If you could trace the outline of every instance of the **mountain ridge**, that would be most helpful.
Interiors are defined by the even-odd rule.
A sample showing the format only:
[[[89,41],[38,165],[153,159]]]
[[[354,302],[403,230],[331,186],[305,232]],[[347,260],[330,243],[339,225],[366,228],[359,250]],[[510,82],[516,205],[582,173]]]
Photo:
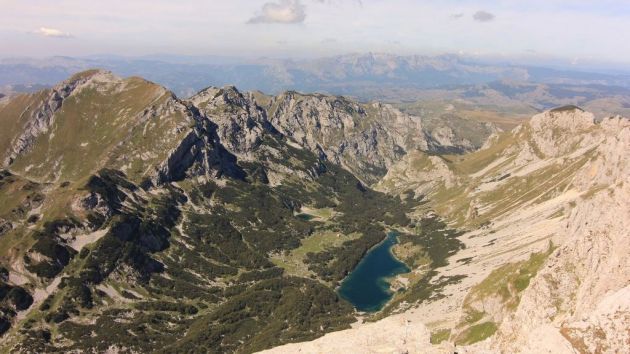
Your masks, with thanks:
[[[394,199],[369,189],[353,175],[314,151],[290,141],[266,120],[266,111],[256,104],[252,94],[243,95],[234,88],[201,91],[196,106],[151,83],[137,78],[122,79],[101,71],[83,73],[58,87],[64,96],[49,115],[29,114],[29,107],[39,107],[41,94],[19,96],[0,107],[2,120],[25,121],[23,127],[40,126],[26,146],[20,144],[21,131],[12,131],[1,137],[10,157],[15,141],[21,146],[9,161],[2,185],[2,264],[8,276],[0,285],[12,294],[0,296],[3,343],[17,351],[79,350],[86,347],[105,351],[110,346],[148,350],[177,343],[177,349],[207,344],[216,351],[252,350],[345,327],[351,322],[351,307],[334,293],[334,285],[348,273],[367,251],[385,236],[385,225],[409,223],[403,211],[393,209]],[[295,269],[278,257],[300,247],[302,238],[344,236],[334,247],[327,247],[306,258],[297,260],[306,270]],[[312,223],[295,216],[303,209],[338,209],[326,224]],[[117,330],[163,334],[146,342],[110,338]],[[355,203],[372,205],[361,212],[380,222],[372,225],[356,215]],[[305,308],[297,293],[312,297],[317,309]],[[259,328],[262,334],[238,332],[243,323]],[[243,297],[261,305],[253,309],[238,308]],[[269,295],[283,300],[284,306],[276,309],[266,300]],[[139,319],[115,326],[119,313]],[[184,331],[191,326],[213,328],[211,337],[200,331]],[[166,322],[175,320],[182,331],[171,333]],[[235,312],[240,321],[232,322],[223,313]],[[151,330],[142,326],[151,317]],[[42,93],[58,98],[55,90]],[[285,329],[285,320],[296,325]],[[96,340],[88,334],[98,333]]]
[[[437,139],[429,132],[423,130],[419,118],[403,114],[390,106],[376,103],[368,105],[359,104],[341,97],[334,98],[323,95],[306,95],[288,92],[271,99],[270,112],[261,112],[266,109],[258,105],[252,94],[243,95],[231,85],[221,89],[211,88],[203,90],[189,100],[180,100],[159,86],[155,86],[166,101],[164,104],[175,106],[171,108],[154,107],[151,109],[175,109],[181,115],[194,116],[195,112],[188,112],[191,108],[203,111],[210,102],[216,110],[232,108],[243,105],[248,119],[256,115],[260,129],[283,130],[283,134],[295,134],[300,124],[295,121],[288,122],[289,116],[277,110],[288,104],[296,105],[287,109],[292,110],[314,109],[324,115],[316,119],[309,127],[303,126],[299,137],[291,137],[307,145],[311,150],[316,151],[324,146],[339,144],[340,148],[335,151],[328,149],[324,153],[336,163],[345,163],[361,178],[369,183],[376,182],[372,176],[377,176],[405,151],[417,148],[424,149],[439,149],[443,147],[457,151],[467,151],[476,147],[465,139],[452,139],[452,133],[448,129]],[[45,131],[51,123],[45,119],[55,112],[37,113],[38,117],[30,120],[35,127],[26,131],[28,135],[22,139],[18,138],[13,144],[16,151],[5,158],[5,163],[27,148],[38,135]],[[325,142],[320,139],[334,139],[330,134],[317,138],[311,133],[324,123],[324,128],[333,121],[319,121],[319,119],[333,119],[336,126],[346,125],[345,130],[350,134],[358,134],[357,137],[344,141]],[[359,146],[363,138],[371,136],[385,136],[379,143],[389,145],[386,151],[373,151],[369,161],[373,166],[357,166],[359,154],[365,155],[370,146]],[[77,81],[70,80],[52,90],[54,98],[60,92],[69,95],[72,91],[70,85],[81,85],[82,76],[77,76]],[[104,82],[118,79],[110,73],[101,71],[93,71],[82,74],[92,80],[102,77]],[[231,143],[225,138],[236,132],[232,130],[224,132],[223,137],[233,151],[238,150],[243,141]],[[381,117],[377,119],[368,117],[381,114],[393,117],[393,121]],[[405,136],[398,132],[412,125],[416,125]],[[225,92],[229,92],[238,102],[226,100]],[[374,122],[362,127],[356,124],[370,121]],[[156,116],[156,111],[143,113]],[[241,127],[240,132],[246,132],[249,128]],[[220,96],[201,98],[207,94]],[[393,126],[397,120],[402,128]],[[417,137],[408,134],[419,131]],[[392,134],[399,134],[394,138],[386,138]],[[56,106],[60,106],[59,101],[54,101]],[[223,97],[221,102],[216,101],[219,97]],[[347,158],[354,162],[342,161]],[[206,115],[214,115],[209,110]],[[231,119],[234,124],[241,123]],[[154,85],[147,81],[145,85]],[[201,104],[205,107],[193,107]],[[223,131],[229,126],[222,126]],[[135,81],[135,78],[125,79]],[[351,155],[344,158],[344,154]],[[375,141],[370,144],[374,147]]]
[[[457,349],[475,352],[536,348],[536,338],[519,325],[526,322],[532,333],[545,329],[558,348],[604,348],[598,330],[619,344],[626,340],[620,326],[628,322],[613,320],[619,309],[599,302],[587,289],[589,283],[616,299],[624,294],[627,277],[624,254],[627,203],[629,120],[617,116],[600,121],[577,107],[562,107],[541,113],[510,131],[489,130],[482,122],[477,125],[489,137],[484,144],[456,144],[455,130],[427,130],[422,118],[379,103],[363,104],[341,97],[291,92],[272,97],[257,92],[243,93],[232,86],[205,89],[185,101],[158,85],[138,78],[121,79],[101,70],[77,75],[75,85],[60,84],[59,91],[17,96],[0,104],[0,120],[23,123],[0,137],[9,168],[0,177],[1,274],[0,321],[3,345],[14,351],[82,350],[254,352],[287,343],[317,340],[273,349],[277,351],[312,348],[331,353],[349,336],[364,338],[388,333],[388,338],[351,344],[356,351],[387,347],[428,352]],[[380,312],[367,316],[371,325],[353,324],[359,315],[333,289],[392,227],[402,233],[392,251],[413,270],[392,280],[393,298]],[[589,263],[612,269],[609,276],[598,276]],[[541,306],[557,308],[546,315],[531,312]],[[21,140],[20,126],[32,131],[31,138]],[[418,332],[407,342],[408,321]],[[579,297],[575,302],[566,289],[578,289]],[[579,277],[563,271],[575,264]],[[435,347],[430,344],[437,335],[445,341]],[[593,232],[604,237],[600,242],[591,238]],[[589,318],[581,321],[572,309]],[[588,216],[595,209],[599,218]]]
[[[386,100],[392,102],[410,102],[424,99],[436,90],[443,90],[445,96],[459,95],[463,90],[465,100],[477,91],[498,92],[500,97],[482,95],[483,100],[499,104],[520,105],[515,95],[540,110],[563,104],[570,99],[570,103],[579,104],[621,94],[627,96],[628,76],[540,68],[509,64],[486,63],[453,55],[431,57],[414,55],[408,56],[382,53],[378,54],[353,54],[334,57],[297,60],[269,59],[231,60],[229,64],[225,62],[190,58],[178,59],[150,58],[61,58],[6,60],[0,63],[0,71],[5,79],[0,85],[9,85],[6,90],[33,90],[32,84],[45,84],[52,85],[76,72],[94,67],[102,67],[124,76],[137,75],[151,79],[168,87],[182,97],[188,97],[212,83],[217,86],[233,84],[244,90],[261,90],[274,95],[290,89],[303,91],[353,96],[365,101],[376,100]],[[340,77],[345,78],[343,83],[338,82]]]
[[[449,263],[438,268],[428,283],[439,284],[439,279],[464,275],[459,281],[444,286],[441,297],[422,299],[414,304],[410,294],[396,295],[385,311],[392,314],[385,319],[336,334],[329,334],[312,342],[292,344],[272,349],[268,353],[285,353],[299,351],[333,353],[335,348],[349,344],[352,337],[354,352],[367,353],[384,348],[398,351],[440,353],[457,351],[465,353],[540,352],[613,352],[621,350],[628,338],[622,328],[628,324],[628,300],[620,300],[630,287],[628,256],[622,254],[630,237],[627,231],[629,163],[627,149],[630,144],[630,119],[616,116],[595,123],[593,115],[576,107],[566,107],[534,116],[529,122],[493,138],[480,150],[461,157],[436,157],[419,152],[403,158],[375,188],[395,193],[423,195],[429,203],[419,213],[438,212],[450,224],[467,230],[459,238],[466,248],[449,258]],[[394,254],[419,259],[425,252],[410,239],[394,249]],[[417,277],[407,275],[398,280],[410,288]],[[417,332],[409,336],[409,327]]]

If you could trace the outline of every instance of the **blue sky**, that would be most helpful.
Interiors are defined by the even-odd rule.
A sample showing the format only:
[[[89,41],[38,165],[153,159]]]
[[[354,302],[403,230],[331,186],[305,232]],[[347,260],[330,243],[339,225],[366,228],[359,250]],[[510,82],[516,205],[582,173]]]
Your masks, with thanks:
[[[398,0],[144,0],[80,0],[0,0],[0,56],[92,55],[97,54],[141,55],[159,53],[194,55],[305,57],[341,54],[351,52],[390,52],[404,54],[426,54],[457,53],[474,56],[531,60],[559,58],[571,63],[602,61],[630,64],[630,1],[493,0],[477,1],[455,0],[426,1]]]

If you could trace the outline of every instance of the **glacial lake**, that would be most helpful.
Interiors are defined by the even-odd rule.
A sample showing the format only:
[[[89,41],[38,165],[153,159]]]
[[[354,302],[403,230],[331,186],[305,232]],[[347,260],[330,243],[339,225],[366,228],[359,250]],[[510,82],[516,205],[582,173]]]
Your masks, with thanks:
[[[372,312],[380,310],[391,298],[393,294],[390,288],[390,283],[387,281],[398,274],[406,273],[410,271],[406,265],[394,257],[391,251],[392,246],[398,242],[397,237],[398,233],[394,231],[389,231],[386,239],[369,251],[355,268],[343,281],[338,290],[340,296],[351,303],[357,310],[367,312]]]

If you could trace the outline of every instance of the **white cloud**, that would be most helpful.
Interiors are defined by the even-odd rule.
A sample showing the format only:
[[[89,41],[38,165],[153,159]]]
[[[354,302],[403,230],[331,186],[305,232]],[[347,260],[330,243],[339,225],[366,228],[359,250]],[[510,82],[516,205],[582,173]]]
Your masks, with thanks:
[[[473,14],[473,18],[475,21],[482,22],[489,22],[494,20],[495,19],[495,15],[491,13],[481,10]]]
[[[35,31],[34,33],[47,37],[68,38],[72,37],[72,35],[71,34],[57,29],[44,27],[40,27],[39,30]]]
[[[279,0],[279,2],[268,2],[264,4],[261,10],[261,13],[249,20],[248,23],[282,23],[286,24],[299,23],[303,22],[306,16],[305,7],[299,0]]]
[[[305,25],[245,24],[253,16],[279,17],[269,15],[270,10],[263,11],[263,4],[272,3],[280,7],[297,3],[278,0],[190,0],[183,2],[167,0],[124,0],[92,1],[89,6],[84,6],[85,0],[60,0],[0,1],[0,56],[83,55],[109,53],[127,55],[141,55],[167,51],[171,53],[195,55],[210,55],[292,57],[331,55],[350,52],[383,51],[406,53],[437,54],[462,50],[468,53],[482,51],[488,54],[525,56],[527,48],[536,50],[538,56],[558,56],[570,60],[574,57],[621,61],[630,64],[630,47],[622,34],[627,32],[630,14],[623,6],[630,0],[569,1],[564,0],[494,1],[461,1],[375,0],[363,1],[362,7],[357,0],[299,0],[298,12],[290,9],[288,18],[302,18]],[[73,34],[74,39],[49,37],[37,30],[42,26]],[[480,22],[473,19],[473,14],[481,10],[495,15],[493,22]],[[400,48],[385,44],[392,38],[401,42]],[[324,38],[335,38],[337,43],[321,44]],[[276,40],[288,40],[287,46],[277,46]],[[450,16],[464,14],[458,20]],[[208,28],[221,28],[213,32]]]
[[[453,19],[459,19],[463,17],[464,15],[464,13],[456,13],[449,16]]]

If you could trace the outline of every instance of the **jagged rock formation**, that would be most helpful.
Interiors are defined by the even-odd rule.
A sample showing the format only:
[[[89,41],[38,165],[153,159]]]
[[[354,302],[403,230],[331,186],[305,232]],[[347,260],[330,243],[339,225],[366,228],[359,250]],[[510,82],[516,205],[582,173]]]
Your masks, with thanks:
[[[385,236],[385,226],[410,222],[396,199],[373,191],[330,158],[273,126],[260,94],[243,94],[232,87],[204,90],[190,100],[180,100],[162,87],[138,78],[121,79],[103,71],[89,71],[72,78],[54,90],[63,91],[63,100],[58,100],[43,121],[45,126],[27,139],[15,122],[26,116],[38,122],[42,115],[29,115],[31,107],[38,107],[48,92],[18,96],[0,105],[0,121],[13,128],[0,134],[0,144],[7,159],[0,180],[0,216],[3,228],[0,262],[7,267],[8,277],[1,284],[10,295],[0,293],[0,324],[2,345],[14,351],[93,350],[151,351],[170,346],[168,350],[190,350],[201,345],[218,352],[252,351],[299,339],[311,339],[331,330],[347,328],[353,320],[351,306],[338,298],[333,286],[358,263],[364,253]],[[297,260],[305,270],[297,270],[284,263],[282,257],[301,247],[301,240],[311,237],[328,237],[336,235],[336,245]],[[296,216],[302,210],[336,209],[325,226]],[[391,151],[394,139],[381,130],[385,152]],[[366,220],[356,217],[355,203],[365,205]],[[334,107],[325,114],[338,117],[343,107]],[[382,152],[373,146],[375,154],[369,158],[382,159]],[[316,136],[319,128],[313,125],[306,134]],[[254,307],[241,308],[243,301]],[[365,178],[376,178],[372,171]]]
[[[630,145],[630,120],[618,117],[606,119],[600,123],[601,135],[593,137],[599,140],[598,156],[575,176],[575,187],[585,196],[570,213],[564,224],[564,243],[554,252],[523,294],[518,308],[505,320],[499,329],[496,337],[491,340],[490,348],[509,351],[537,352],[545,342],[555,344],[549,348],[555,352],[615,352],[627,347],[630,337],[627,329],[630,321],[630,262],[627,251],[630,246],[630,202],[629,180],[630,176],[630,157],[627,152]],[[586,129],[594,127],[590,120],[566,115],[560,119],[574,118],[565,124],[566,130]]]
[[[441,157],[437,156],[430,156],[420,151],[413,151],[405,156],[397,163],[390,168],[387,173],[375,186],[375,188],[385,190],[391,193],[397,193],[401,194],[406,191],[412,191],[415,195],[420,196],[428,195],[442,186],[446,188],[451,188],[459,183],[456,175],[448,167]]]
[[[292,91],[273,99],[269,105],[269,120],[278,130],[309,149],[337,163],[341,164],[368,182],[374,182],[376,178],[383,175],[388,168],[408,151],[415,149],[427,150],[428,146],[422,128],[421,119],[404,114],[389,106],[376,103],[366,106],[341,98],[318,95],[302,95]]]
[[[121,79],[101,70],[78,75],[51,90],[0,101],[0,123],[9,128],[0,135],[0,156],[5,162],[0,177],[0,324],[2,346],[17,352],[80,351],[184,351],[251,352],[287,343],[308,341],[333,331],[312,343],[274,349],[282,353],[306,348],[333,353],[344,347],[359,352],[382,350],[420,352],[465,351],[471,352],[534,351],[544,345],[555,351],[568,350],[614,352],[627,343],[629,270],[628,243],[630,123],[621,117],[596,122],[592,115],[575,107],[563,107],[540,114],[510,132],[495,133],[480,150],[463,155],[443,154],[479,146],[458,138],[458,130],[438,125],[427,128],[422,119],[378,103],[362,104],[339,97],[288,92],[273,98],[259,93],[240,93],[235,87],[209,88],[184,101],[157,85],[138,78]],[[394,253],[415,269],[394,279],[400,290],[377,316],[387,319],[349,328],[356,314],[333,290],[368,250],[382,240],[388,227],[402,231]],[[485,126],[482,130],[489,134],[497,131]]]
[[[409,151],[420,150],[443,151],[451,149],[475,149],[458,140],[447,127],[441,126],[434,133],[423,129],[422,118],[404,114],[390,106],[377,103],[364,105],[339,97],[320,95],[303,95],[291,91],[276,97],[265,97],[242,93],[233,87],[205,89],[186,101],[179,100],[163,88],[138,78],[120,79],[107,72],[97,70],[79,74],[50,90],[40,94],[19,96],[0,108],[4,118],[18,114],[26,119],[25,128],[12,130],[3,136],[1,148],[5,148],[4,165],[38,179],[73,179],[90,169],[94,171],[106,165],[120,168],[134,178],[149,175],[154,184],[182,177],[189,169],[191,174],[219,175],[226,173],[237,176],[230,153],[245,159],[253,159],[252,153],[260,144],[266,134],[286,136],[290,141],[315,153],[322,158],[344,166],[368,184],[375,182],[397,161]],[[48,146],[77,146],[83,157],[90,156],[91,164],[83,165],[60,151],[49,153],[44,152]],[[103,134],[96,152],[89,138],[96,134]],[[71,137],[55,133],[65,128],[78,130]],[[148,172],[155,163],[160,165],[157,171]],[[87,102],[95,107],[83,107],[81,102]],[[92,126],[87,125],[95,119],[100,123]],[[88,115],[89,109],[102,114]],[[115,139],[124,136],[124,145]],[[133,100],[123,98],[132,95]]]
[[[375,182],[397,161],[408,152],[416,150],[447,151],[454,149],[458,151],[474,150],[475,146],[466,140],[458,137],[447,126],[441,126],[435,131],[427,131],[422,124],[422,118],[404,114],[391,106],[378,103],[363,105],[341,97],[321,95],[307,95],[291,92],[274,97],[251,93],[243,94],[233,87],[208,88],[191,97],[189,101],[201,114],[217,124],[217,133],[228,150],[245,159],[251,159],[253,150],[260,145],[264,134],[282,134],[292,142],[313,152],[322,158],[344,166],[367,183]],[[483,125],[483,123],[471,122],[470,124]]]
[[[209,88],[202,91],[190,98],[190,102],[199,109],[200,113],[207,117],[218,126],[217,133],[225,147],[229,150],[240,155],[246,155],[250,153],[261,144],[261,140],[264,133],[272,130],[264,111],[251,97],[246,97],[234,87],[226,87],[221,89]]]
[[[404,311],[391,317],[399,320],[420,321],[431,331],[434,345],[425,339],[400,348],[401,352],[420,353],[431,352],[490,353],[521,352],[525,353],[554,352],[563,353],[624,352],[629,339],[626,329],[630,323],[628,295],[630,287],[630,259],[626,252],[630,239],[628,220],[630,209],[628,184],[630,173],[630,119],[612,116],[596,124],[591,114],[575,107],[563,107],[534,116],[529,122],[509,132],[497,135],[481,150],[462,157],[437,157],[415,153],[407,156],[390,169],[377,188],[404,195],[411,191],[424,195],[428,203],[425,209],[437,212],[455,225],[471,230],[458,237],[467,247],[448,259],[448,265],[437,269],[428,282],[441,288],[439,297],[422,298],[414,304],[413,284],[407,294],[398,294],[385,311]],[[327,335],[315,341],[319,352],[332,354],[343,339]],[[298,345],[276,348],[270,352],[289,352],[303,348]],[[362,335],[364,326],[357,326],[344,336]],[[365,343],[354,349],[359,352],[374,349]],[[458,281],[439,285],[442,280],[460,276]],[[417,277],[412,275],[402,282],[411,285]],[[387,326],[384,320],[369,327]],[[401,329],[397,338],[405,336]],[[423,272],[421,266],[414,273]]]

